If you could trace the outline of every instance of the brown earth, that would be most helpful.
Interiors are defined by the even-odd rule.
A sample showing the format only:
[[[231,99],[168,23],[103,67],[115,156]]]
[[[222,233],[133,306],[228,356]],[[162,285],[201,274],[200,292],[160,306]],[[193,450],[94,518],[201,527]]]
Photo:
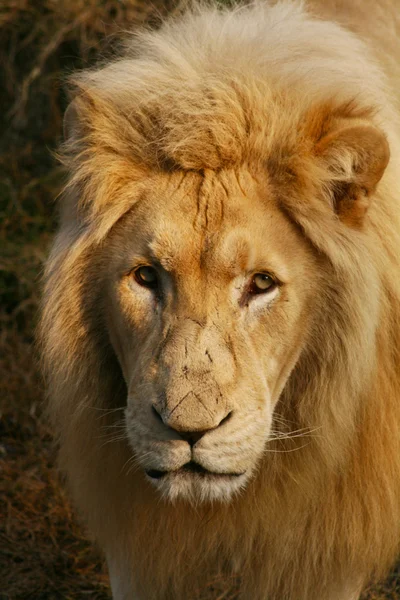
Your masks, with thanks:
[[[145,22],[157,26],[160,16],[171,11],[176,3],[160,0],[150,3],[142,0],[0,0],[0,66],[3,83],[0,96],[0,268],[0,600],[42,600],[90,597],[96,600],[109,600],[108,576],[100,554],[88,539],[73,513],[54,465],[55,459],[51,433],[42,415],[43,386],[38,374],[37,359],[33,343],[40,289],[40,274],[55,224],[53,200],[61,188],[63,175],[52,154],[61,136],[62,115],[67,103],[62,81],[71,70],[89,65],[100,56],[110,52],[127,30]],[[370,590],[363,600],[400,599],[400,572],[395,570],[385,583]],[[221,582],[210,582],[209,600],[229,600]]]

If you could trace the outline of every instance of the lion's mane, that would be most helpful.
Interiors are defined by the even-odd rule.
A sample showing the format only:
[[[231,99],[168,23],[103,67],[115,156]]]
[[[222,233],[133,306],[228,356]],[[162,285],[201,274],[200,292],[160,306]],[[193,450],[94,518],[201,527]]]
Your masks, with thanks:
[[[144,32],[128,43],[122,57],[98,69],[73,77],[74,101],[67,119],[68,136],[62,152],[70,175],[61,203],[61,224],[46,268],[41,335],[51,418],[60,446],[60,460],[76,503],[88,522],[90,530],[116,561],[130,562],[140,575],[143,598],[193,599],[206,581],[223,574],[241,579],[242,597],[306,600],[322,600],[328,582],[354,572],[364,580],[382,575],[398,553],[400,535],[400,239],[399,128],[397,112],[390,103],[385,74],[400,83],[390,57],[378,67],[372,48],[338,25],[311,17],[301,5],[284,2],[272,7],[261,4],[231,12],[205,7],[164,25],[159,32]],[[179,501],[173,505],[160,500],[139,471],[125,469],[131,455],[124,438],[109,440],[105,433],[120,420],[126,392],[121,371],[106,334],[101,274],[107,259],[107,238],[114,224],[133,206],[145,187],[144,173],[175,169],[218,169],[249,162],[260,156],[282,190],[282,210],[302,230],[316,252],[328,257],[330,286],[311,339],[291,375],[276,410],[297,429],[319,427],[301,451],[266,453],[259,472],[244,493],[229,503],[194,507]],[[327,183],[333,174],[313,165],[305,134],[318,137],[334,114],[340,118],[368,118],[387,135],[392,157],[373,199],[366,228],[344,226],[335,233],[318,203],[296,203],[288,191],[295,184],[312,197],[315,188],[324,189],[326,202],[331,202]],[[137,173],[137,185],[124,194],[128,174]],[[240,555],[237,574],[234,565]]]

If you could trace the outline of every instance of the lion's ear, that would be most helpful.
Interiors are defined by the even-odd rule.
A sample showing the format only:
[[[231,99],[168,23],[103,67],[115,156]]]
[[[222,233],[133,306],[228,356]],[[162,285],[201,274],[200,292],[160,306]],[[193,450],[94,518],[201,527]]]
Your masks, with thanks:
[[[388,163],[390,155],[389,146],[385,136],[380,130],[371,125],[362,124],[337,130],[326,134],[316,145],[316,153],[327,170],[327,178],[334,209],[342,222],[350,226],[356,227],[361,225],[369,205],[371,195],[374,191],[384,172]]]
[[[61,199],[61,224],[65,223],[83,233],[92,232],[97,239],[102,239],[110,229],[134,204],[139,198],[142,192],[142,183],[148,174],[148,168],[136,159],[134,152],[137,142],[130,133],[132,128],[128,118],[113,104],[94,90],[81,87],[64,114],[64,140],[59,155],[69,174],[68,181]]]

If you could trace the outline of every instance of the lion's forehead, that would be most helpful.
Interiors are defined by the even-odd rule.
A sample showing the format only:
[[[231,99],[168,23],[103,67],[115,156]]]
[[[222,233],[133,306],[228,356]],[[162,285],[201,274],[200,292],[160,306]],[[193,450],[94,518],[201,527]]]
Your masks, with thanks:
[[[287,269],[281,260],[288,250],[291,255],[294,249],[289,246],[291,227],[274,203],[267,176],[258,175],[257,180],[250,171],[233,169],[228,171],[180,172],[162,178],[153,186],[140,210],[141,227],[135,228],[150,256],[167,270],[177,274],[196,273],[206,274],[211,270],[229,278],[248,271],[259,268],[284,271],[281,276],[287,277]]]

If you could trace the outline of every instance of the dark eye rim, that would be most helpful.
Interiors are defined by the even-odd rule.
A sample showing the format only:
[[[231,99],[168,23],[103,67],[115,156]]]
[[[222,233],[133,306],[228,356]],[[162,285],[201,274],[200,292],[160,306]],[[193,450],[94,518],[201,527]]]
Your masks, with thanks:
[[[159,286],[159,277],[156,269],[151,265],[142,264],[134,268],[131,273],[134,277],[135,281],[141,286],[150,289],[157,290]],[[155,276],[155,280],[152,282],[148,282],[140,277],[139,273],[141,269],[148,269],[154,272]]]
[[[264,294],[269,293],[277,288],[281,284],[274,275],[269,272],[264,271],[257,271],[251,276],[251,280],[249,284],[247,292],[251,296]],[[255,278],[260,275],[265,276],[271,278],[272,284],[268,288],[264,289],[259,288],[255,283]]]

